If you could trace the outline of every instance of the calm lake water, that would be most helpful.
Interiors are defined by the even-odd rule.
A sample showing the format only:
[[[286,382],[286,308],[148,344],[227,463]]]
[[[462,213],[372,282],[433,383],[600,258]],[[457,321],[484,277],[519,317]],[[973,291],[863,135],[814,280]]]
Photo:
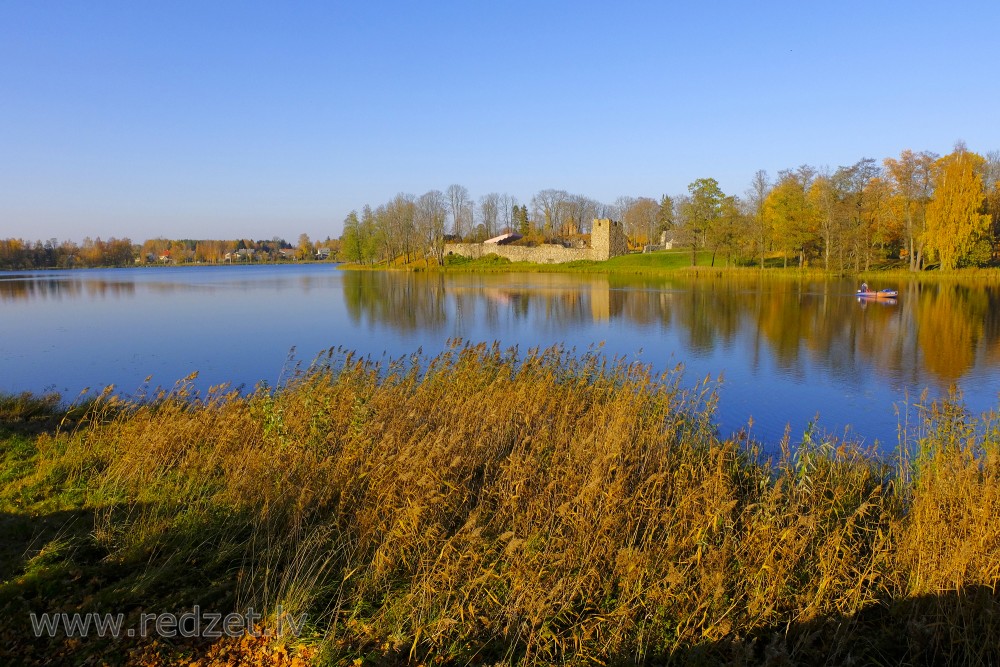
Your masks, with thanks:
[[[773,446],[789,424],[797,436],[818,416],[820,430],[841,435],[849,424],[855,437],[893,448],[904,409],[926,389],[934,398],[957,386],[974,414],[997,407],[1000,384],[1000,290],[992,286],[881,284],[901,290],[897,303],[861,303],[852,295],[856,285],[842,281],[669,279],[557,274],[438,275],[339,271],[334,265],[277,266],[199,267],[0,273],[0,391],[58,391],[69,400],[86,388],[98,389],[112,383],[124,394],[136,393],[152,375],[151,386],[168,386],[197,370],[201,388],[226,382],[251,388],[262,381],[275,386],[288,374],[290,352],[305,363],[327,348],[342,346],[377,358],[402,356],[420,349],[430,356],[445,348],[450,337],[526,348],[561,343],[582,352],[602,341],[604,353],[647,362],[659,371],[682,364],[687,387],[706,377],[722,377],[718,421],[724,434],[753,423],[751,434]]]

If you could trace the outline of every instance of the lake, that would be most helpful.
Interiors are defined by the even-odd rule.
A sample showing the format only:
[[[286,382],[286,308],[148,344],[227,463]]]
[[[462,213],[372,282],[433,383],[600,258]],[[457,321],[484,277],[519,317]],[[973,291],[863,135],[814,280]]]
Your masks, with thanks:
[[[196,370],[199,388],[224,383],[251,388],[263,381],[274,387],[290,374],[296,360],[306,363],[324,350],[339,346],[377,358],[440,352],[451,338],[529,348],[560,343],[581,353],[602,342],[603,353],[649,363],[657,372],[683,364],[685,387],[706,377],[721,378],[718,423],[726,435],[752,422],[751,434],[774,448],[788,425],[796,437],[818,416],[820,430],[841,436],[848,425],[853,436],[892,449],[907,405],[917,403],[923,391],[936,398],[957,387],[972,413],[996,408],[1000,386],[1000,294],[998,287],[955,283],[875,285],[900,289],[899,300],[889,303],[858,301],[851,282],[797,279],[659,278],[573,274],[433,274],[341,271],[329,264],[209,267],[177,267],[0,273],[0,391],[58,391],[67,399],[112,384],[122,393],[134,394],[147,384],[167,387]]]

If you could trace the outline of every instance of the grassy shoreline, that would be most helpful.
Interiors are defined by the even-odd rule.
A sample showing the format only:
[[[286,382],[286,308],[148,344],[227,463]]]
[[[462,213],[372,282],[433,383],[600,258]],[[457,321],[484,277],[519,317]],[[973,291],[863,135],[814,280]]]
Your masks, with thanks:
[[[244,655],[266,664],[503,663],[508,664],[676,662],[706,664],[822,661],[990,663],[1000,659],[1000,524],[1000,424],[995,414],[973,419],[953,400],[927,407],[909,435],[910,449],[886,457],[808,435],[769,461],[745,438],[720,439],[713,424],[715,396],[709,385],[683,391],[677,374],[651,376],[648,367],[553,349],[523,354],[483,345],[453,349],[430,361],[410,358],[382,365],[334,350],[280,390],[241,396],[222,387],[200,397],[186,384],[139,404],[106,395],[68,414],[48,398],[8,397],[0,402],[2,570],[0,609],[8,620],[0,653],[21,664],[74,664],[89,659],[115,664],[159,664]],[[183,613],[194,605],[223,612],[253,609],[309,615],[304,637],[277,643],[32,639],[29,611],[115,611],[133,620],[144,611]]]
[[[726,265],[725,258],[717,258],[715,266],[711,266],[711,253],[703,251],[698,254],[697,264],[692,266],[690,251],[680,250],[618,256],[605,261],[582,260],[563,263],[542,264],[529,262],[513,262],[495,255],[490,255],[477,259],[458,257],[447,258],[444,267],[426,261],[387,263],[365,265],[345,263],[338,266],[343,270],[360,271],[403,271],[437,273],[585,273],[660,276],[667,276],[679,278],[720,277],[799,279],[829,279],[848,278],[860,280],[905,282],[976,281],[1000,283],[1000,268],[969,268],[943,272],[936,270],[912,272],[898,263],[861,272],[828,270],[816,267],[794,267],[782,268],[779,260],[774,259],[763,268]]]

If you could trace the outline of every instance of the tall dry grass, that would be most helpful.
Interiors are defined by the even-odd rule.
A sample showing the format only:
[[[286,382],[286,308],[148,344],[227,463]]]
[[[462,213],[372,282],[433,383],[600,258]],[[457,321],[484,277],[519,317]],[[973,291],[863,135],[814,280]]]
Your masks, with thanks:
[[[523,354],[493,346],[456,346],[434,359],[412,357],[382,364],[335,349],[275,391],[262,389],[246,396],[219,387],[199,397],[188,382],[141,403],[107,397],[94,405],[87,426],[41,438],[38,476],[59,468],[69,483],[85,482],[92,504],[116,509],[101,514],[95,533],[112,558],[213,568],[238,582],[236,606],[304,612],[334,662],[357,658],[511,662],[751,662],[895,660],[975,662],[993,656],[1000,641],[995,592],[1000,575],[1000,429],[995,418],[971,419],[956,400],[928,406],[911,435],[912,450],[888,458],[806,433],[801,442],[785,441],[777,460],[765,460],[756,444],[743,438],[720,439],[713,425],[716,392],[710,380],[684,390],[679,370],[655,377],[646,366],[556,348]],[[151,591],[159,571],[150,566]]]

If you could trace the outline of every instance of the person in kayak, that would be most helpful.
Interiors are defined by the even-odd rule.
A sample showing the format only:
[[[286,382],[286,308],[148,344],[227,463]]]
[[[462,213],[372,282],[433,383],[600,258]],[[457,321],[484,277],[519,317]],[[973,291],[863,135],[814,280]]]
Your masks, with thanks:
[[[868,293],[869,291],[868,286],[866,282],[862,282],[859,292],[864,293]]]

